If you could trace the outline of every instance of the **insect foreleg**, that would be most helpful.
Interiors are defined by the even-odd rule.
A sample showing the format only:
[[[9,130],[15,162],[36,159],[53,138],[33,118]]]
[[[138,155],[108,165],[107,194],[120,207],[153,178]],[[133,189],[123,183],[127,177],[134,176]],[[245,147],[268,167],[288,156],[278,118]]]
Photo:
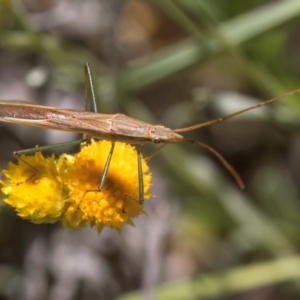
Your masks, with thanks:
[[[153,158],[162,148],[168,144],[169,143],[165,143],[163,144],[156,149],[156,150],[144,159],[148,162],[149,162],[149,160]]]

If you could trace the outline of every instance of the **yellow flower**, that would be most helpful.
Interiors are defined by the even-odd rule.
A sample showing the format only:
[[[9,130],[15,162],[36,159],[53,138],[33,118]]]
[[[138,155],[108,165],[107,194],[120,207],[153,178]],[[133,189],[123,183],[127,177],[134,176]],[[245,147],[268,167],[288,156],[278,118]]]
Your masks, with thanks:
[[[63,156],[56,162],[54,155],[45,159],[39,151],[33,156],[22,155],[18,160],[18,164],[9,163],[8,170],[3,170],[6,180],[2,181],[2,191],[6,198],[4,202],[15,208],[18,215],[23,218],[28,219],[35,223],[53,223],[60,219],[64,209],[66,199],[68,192],[64,184],[64,180],[63,176],[65,167],[63,162],[65,157]]]
[[[30,220],[35,223],[52,223],[60,219],[66,228],[78,229],[88,225],[96,228],[100,234],[104,226],[110,226],[119,231],[124,224],[132,224],[132,218],[144,213],[143,204],[139,202],[139,188],[137,164],[137,154],[135,148],[123,143],[116,143],[104,188],[100,192],[98,188],[102,173],[112,144],[106,141],[96,142],[92,141],[90,145],[83,147],[77,155],[73,156],[64,154],[56,161],[54,156],[46,158],[39,152],[32,156],[22,155],[18,160],[18,164],[9,163],[9,169],[3,171],[6,178],[2,183],[2,191],[6,196],[4,202],[14,207],[20,217]],[[143,199],[150,199],[151,174],[145,160],[142,161],[144,189]]]
[[[108,154],[111,148],[111,143],[106,141],[96,142],[92,141],[90,145],[82,148],[81,152],[77,154],[70,165],[67,164],[66,183],[70,192],[70,197],[68,201],[68,207],[62,219],[64,226],[71,228],[81,228],[88,224],[97,228],[99,233],[104,226],[109,226],[119,230],[125,223],[132,224],[131,218],[136,217],[144,212],[143,205],[138,202],[139,196],[139,188],[137,164],[137,154],[135,148],[129,145],[122,143],[116,143],[104,188],[100,192],[98,189],[102,172],[107,159]],[[150,195],[151,176],[147,165],[143,159],[142,164],[144,187],[144,199],[149,199]]]

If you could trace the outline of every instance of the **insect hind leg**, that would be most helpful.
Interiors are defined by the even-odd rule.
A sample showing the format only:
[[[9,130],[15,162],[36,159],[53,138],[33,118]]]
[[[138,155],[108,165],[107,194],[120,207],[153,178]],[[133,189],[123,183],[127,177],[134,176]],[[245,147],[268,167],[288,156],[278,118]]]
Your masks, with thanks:
[[[13,155],[17,160],[21,161],[25,164],[31,169],[35,172],[27,178],[27,179],[23,181],[17,182],[17,185],[24,184],[22,183],[28,182],[32,180],[36,177],[39,172],[39,170],[26,161],[21,157],[18,156],[14,154]]]
[[[41,152],[58,148],[80,144],[86,140],[90,140],[88,139],[82,139],[78,140],[69,142],[60,143],[47,146],[43,146],[39,147],[31,148],[23,150],[15,151],[13,153],[14,156],[19,157],[20,155],[27,154],[32,154],[37,152]]]

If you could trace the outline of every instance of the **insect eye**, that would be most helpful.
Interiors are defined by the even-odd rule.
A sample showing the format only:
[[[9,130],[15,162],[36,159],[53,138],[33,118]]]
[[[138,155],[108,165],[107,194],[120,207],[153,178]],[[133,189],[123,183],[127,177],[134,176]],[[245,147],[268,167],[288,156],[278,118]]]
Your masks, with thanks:
[[[161,139],[159,138],[154,138],[153,142],[156,143],[160,143],[161,141]]]

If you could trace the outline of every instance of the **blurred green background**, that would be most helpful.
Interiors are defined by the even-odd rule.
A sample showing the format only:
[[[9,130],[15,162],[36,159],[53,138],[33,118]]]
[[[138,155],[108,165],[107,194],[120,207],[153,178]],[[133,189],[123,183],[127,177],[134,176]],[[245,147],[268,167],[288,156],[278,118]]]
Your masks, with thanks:
[[[300,205],[299,200],[300,152],[300,95],[294,95],[273,104],[239,116],[226,122],[189,133],[184,136],[199,140],[215,148],[236,168],[246,183],[246,190],[242,192],[220,163],[208,151],[189,145],[167,145],[149,163],[154,176],[152,192],[156,197],[146,203],[146,215],[135,220],[135,228],[126,226],[120,235],[107,227],[98,237],[95,230],[68,231],[59,225],[35,225],[19,219],[12,210],[3,205],[0,220],[0,299],[168,299],[300,299]],[[83,109],[83,64],[90,62],[100,112],[107,113],[121,112],[141,120],[174,128],[184,127],[228,114],[300,87],[300,0],[277,1],[173,0],[88,0],[84,1],[58,0],[2,1],[0,3],[0,100],[19,99],[53,106]],[[14,150],[78,139],[73,134],[0,123],[0,168],[5,170]],[[154,146],[149,145],[142,148],[145,156],[155,150]],[[62,152],[76,152],[77,148],[61,149]]]

